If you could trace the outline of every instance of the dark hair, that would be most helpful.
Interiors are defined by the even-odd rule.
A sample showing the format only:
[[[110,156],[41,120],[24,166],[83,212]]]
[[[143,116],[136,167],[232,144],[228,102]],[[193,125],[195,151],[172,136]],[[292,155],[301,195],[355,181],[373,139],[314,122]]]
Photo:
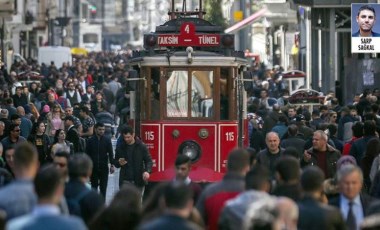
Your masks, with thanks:
[[[23,142],[15,145],[14,162],[15,167],[20,168],[29,168],[32,164],[37,163],[38,159],[38,154],[37,150],[35,146],[28,142]]]
[[[62,89],[57,89],[56,92],[58,97],[63,96],[64,92]]]
[[[328,110],[328,107],[325,105],[323,105],[319,107],[319,111],[326,110]]]
[[[105,124],[101,122],[97,122],[94,127],[96,129],[100,127],[105,127]]]
[[[363,131],[364,131],[364,135],[367,136],[372,135],[373,137],[376,133],[376,125],[374,121],[372,120],[368,120],[364,122]]]
[[[12,114],[10,118],[10,120],[14,120],[22,118],[17,114]]]
[[[288,125],[288,119],[285,115],[281,114],[280,116],[279,114],[278,121],[285,124],[286,125]]]
[[[67,121],[68,120],[73,122],[74,124],[75,120],[74,117],[70,115],[71,116],[66,116],[64,120]]]
[[[380,154],[380,140],[377,138],[371,138],[368,142],[366,146],[366,150],[365,155],[366,156],[372,157],[373,159]]]
[[[164,195],[165,203],[167,208],[181,209],[185,208],[189,200],[193,199],[193,191],[185,184],[181,182],[175,181],[173,182],[172,182],[166,187],[164,191]]]
[[[275,171],[278,172],[284,182],[288,182],[294,180],[295,180],[299,181],[300,177],[300,165],[298,160],[293,157],[283,157],[278,160],[275,166]]]
[[[63,176],[58,169],[51,164],[49,164],[44,166],[38,171],[34,180],[34,185],[36,193],[39,199],[44,198],[51,198],[54,194],[58,187],[60,185],[64,183]]]
[[[70,157],[70,153],[66,151],[57,151],[54,156],[57,157],[63,157],[67,159],[68,161]]]
[[[86,106],[81,106],[80,111],[81,111],[87,114],[88,115],[90,111],[88,107]]]
[[[83,153],[84,154],[76,154],[71,157],[69,161],[68,167],[69,175],[70,178],[77,178],[84,177],[88,176],[89,172],[91,172],[93,167],[93,163],[91,159],[88,155]]]
[[[329,134],[332,138],[333,135],[334,137],[337,132],[338,128],[336,124],[329,124],[327,127],[328,131],[329,129]]]
[[[59,138],[59,133],[62,131],[66,132],[62,129],[57,129],[59,130],[56,130],[54,137],[54,143],[57,143]]]
[[[191,160],[188,156],[183,154],[179,154],[176,159],[175,162],[175,166],[177,167],[183,164],[191,164]]]
[[[377,104],[373,104],[372,103],[371,108],[373,112],[373,113],[377,114],[379,110],[379,105]]]
[[[298,132],[298,126],[294,124],[292,124],[288,126],[288,134],[291,136],[296,136]]]
[[[131,185],[124,185],[116,194],[109,206],[104,209],[89,223],[89,229],[105,229],[120,230],[125,229],[127,225],[129,229],[136,229],[141,219],[141,193],[135,186]]]
[[[246,167],[250,165],[249,162],[250,157],[249,156],[248,152],[244,149],[239,148],[231,151],[228,157],[227,167],[228,171],[235,172],[240,172]]]
[[[283,153],[284,156],[295,157],[293,158],[300,159],[300,155],[303,153],[299,153],[299,152],[295,147],[291,146],[292,147],[287,147]]]
[[[11,123],[9,127],[9,130],[12,131],[17,127],[19,127],[19,125],[17,124]]]
[[[38,120],[34,123],[33,124],[31,132],[32,135],[36,135],[37,133],[37,131],[41,123],[44,124],[45,124],[43,120]]]
[[[122,126],[121,133],[124,134],[132,134],[130,135],[134,134],[134,131],[132,127],[128,126],[124,126],[123,128]]]
[[[261,190],[266,183],[270,180],[270,175],[269,170],[265,167],[261,165],[256,165],[246,174],[245,178],[246,188],[248,190],[254,189],[255,190]]]
[[[353,135],[353,136],[358,137],[362,137],[363,135],[363,130],[364,124],[361,122],[355,122],[352,127]]]
[[[372,11],[373,12],[375,17],[376,17],[376,13],[374,8],[369,5],[364,5],[360,7],[358,11],[357,16],[359,16],[361,12],[361,11],[366,10]]]
[[[315,192],[321,190],[322,188],[325,177],[323,171],[319,168],[315,166],[309,166],[305,168],[304,168],[303,172],[301,176],[301,185],[304,191],[307,192]]]

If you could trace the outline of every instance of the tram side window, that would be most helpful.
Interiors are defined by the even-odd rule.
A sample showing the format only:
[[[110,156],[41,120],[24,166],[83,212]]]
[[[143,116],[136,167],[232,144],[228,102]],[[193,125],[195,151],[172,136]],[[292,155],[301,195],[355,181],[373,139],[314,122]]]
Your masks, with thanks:
[[[188,71],[181,71],[175,70],[177,71],[172,71],[168,72],[167,86],[167,117],[188,117]]]
[[[213,75],[213,71],[192,71],[191,74],[192,79],[191,90],[191,117],[212,117],[214,113],[213,94],[213,81],[214,77]]]
[[[220,119],[223,120],[227,120],[229,119],[228,115],[229,109],[229,101],[228,92],[227,77],[229,73],[229,69],[227,68],[223,68],[221,69],[220,84]]]

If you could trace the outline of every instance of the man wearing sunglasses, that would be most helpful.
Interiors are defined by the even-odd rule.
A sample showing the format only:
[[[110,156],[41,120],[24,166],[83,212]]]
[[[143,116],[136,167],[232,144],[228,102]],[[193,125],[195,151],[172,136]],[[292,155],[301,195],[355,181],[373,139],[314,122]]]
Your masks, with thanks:
[[[10,146],[14,144],[19,143],[26,141],[26,140],[24,137],[20,136],[20,132],[21,130],[19,125],[17,124],[12,123],[10,126],[10,131],[9,136],[8,136],[1,141],[5,152],[9,147]]]

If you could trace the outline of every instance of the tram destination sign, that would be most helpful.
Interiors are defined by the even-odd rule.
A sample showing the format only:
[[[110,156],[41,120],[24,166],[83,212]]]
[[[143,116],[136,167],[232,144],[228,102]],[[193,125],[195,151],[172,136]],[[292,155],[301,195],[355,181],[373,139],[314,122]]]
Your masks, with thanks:
[[[181,25],[180,34],[159,34],[157,37],[157,45],[160,46],[199,46],[197,47],[204,46],[220,46],[220,34],[195,34],[195,25],[192,23],[185,23]]]

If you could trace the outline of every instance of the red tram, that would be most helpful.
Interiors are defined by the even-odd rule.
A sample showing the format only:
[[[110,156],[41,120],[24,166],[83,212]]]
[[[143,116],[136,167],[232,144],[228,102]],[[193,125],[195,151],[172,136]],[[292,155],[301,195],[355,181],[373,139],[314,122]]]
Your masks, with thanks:
[[[200,9],[199,11],[174,11],[174,4],[169,15],[171,20],[156,28],[156,32],[144,35],[144,51],[134,52],[129,64],[133,70],[130,71],[128,84],[131,89],[131,119],[134,124],[136,134],[148,146],[154,163],[150,181],[160,181],[169,180],[174,177],[174,162],[178,154],[186,154],[192,159],[193,165],[190,176],[193,181],[200,182],[213,182],[221,179],[226,170],[227,155],[232,149],[243,145],[248,130],[244,130],[245,97],[243,73],[247,63],[243,52],[234,51],[234,35],[224,34],[222,27],[214,25],[203,19],[204,12]]]

